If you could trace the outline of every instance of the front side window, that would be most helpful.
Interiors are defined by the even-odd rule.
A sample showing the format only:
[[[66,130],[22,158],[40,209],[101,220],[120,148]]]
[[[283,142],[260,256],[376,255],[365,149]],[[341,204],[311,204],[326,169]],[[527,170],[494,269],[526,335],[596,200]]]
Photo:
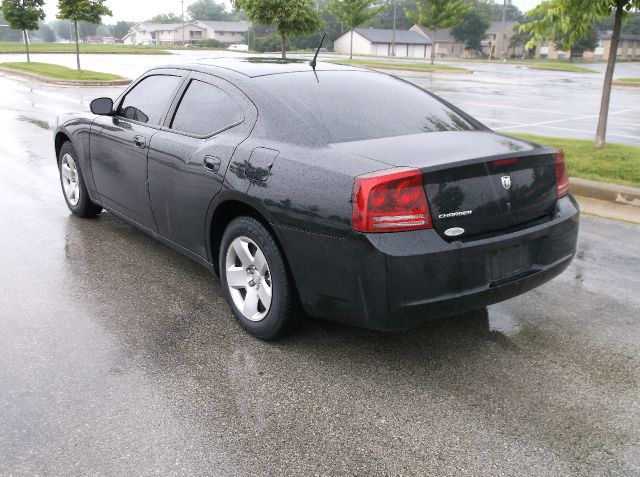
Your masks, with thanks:
[[[217,87],[197,80],[193,80],[184,94],[170,127],[175,130],[199,136],[207,136],[239,123],[243,120],[242,110],[236,101],[224,91]]]
[[[119,116],[136,121],[152,125],[160,125],[163,115],[174,96],[174,92],[181,80],[179,76],[157,75],[153,75],[144,79],[139,83],[127,94],[118,111]]]

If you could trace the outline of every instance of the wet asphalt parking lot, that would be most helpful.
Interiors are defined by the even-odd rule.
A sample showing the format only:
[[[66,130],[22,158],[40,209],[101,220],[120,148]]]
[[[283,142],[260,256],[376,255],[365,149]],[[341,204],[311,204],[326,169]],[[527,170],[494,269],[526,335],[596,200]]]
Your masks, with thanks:
[[[235,325],[216,280],[201,267],[105,212],[96,220],[79,220],[68,213],[58,182],[51,135],[56,113],[86,108],[90,99],[104,94],[117,95],[118,89],[53,87],[0,77],[0,165],[0,451],[0,475],[625,475],[640,474],[640,226],[585,216],[582,220],[578,255],[569,269],[553,281],[525,295],[477,312],[431,323],[411,332],[379,333],[309,318],[295,335],[274,343],[263,343],[248,336]],[[630,107],[614,100],[613,108]]]

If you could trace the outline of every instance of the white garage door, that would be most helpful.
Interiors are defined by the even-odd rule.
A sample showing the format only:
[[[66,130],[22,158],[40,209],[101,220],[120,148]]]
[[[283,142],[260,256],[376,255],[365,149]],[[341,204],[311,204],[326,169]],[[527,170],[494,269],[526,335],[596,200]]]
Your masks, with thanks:
[[[409,45],[403,44],[396,44],[396,56],[401,57],[406,57],[407,55],[407,46]]]
[[[408,50],[408,56],[413,57],[418,57],[423,58],[425,53],[423,45],[409,45]]]
[[[378,43],[374,44],[374,50],[376,51],[372,52],[376,55],[388,56],[389,54],[389,44],[383,43]]]

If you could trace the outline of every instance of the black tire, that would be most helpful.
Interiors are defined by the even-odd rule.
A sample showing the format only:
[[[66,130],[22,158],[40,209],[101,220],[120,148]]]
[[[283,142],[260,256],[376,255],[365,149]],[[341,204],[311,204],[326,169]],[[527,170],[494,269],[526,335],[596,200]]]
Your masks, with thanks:
[[[71,212],[76,215],[83,218],[94,217],[102,211],[102,207],[92,202],[87,191],[83,175],[80,166],[77,154],[71,142],[67,141],[62,146],[58,158],[58,165],[60,181],[64,198]],[[76,166],[78,185],[78,199],[76,204],[72,203],[66,195],[62,168],[64,155],[69,155],[73,160]]]
[[[247,331],[255,337],[264,340],[271,340],[282,336],[288,333],[294,328],[299,316],[299,310],[292,279],[289,274],[282,254],[272,235],[259,221],[247,216],[241,216],[231,221],[224,232],[221,243],[219,257],[219,266],[221,281],[224,293],[231,309],[240,325]],[[233,241],[242,237],[246,237],[253,241],[264,255],[270,272],[270,281],[272,293],[270,306],[264,317],[259,321],[252,321],[245,316],[235,303],[227,282],[227,254]]]

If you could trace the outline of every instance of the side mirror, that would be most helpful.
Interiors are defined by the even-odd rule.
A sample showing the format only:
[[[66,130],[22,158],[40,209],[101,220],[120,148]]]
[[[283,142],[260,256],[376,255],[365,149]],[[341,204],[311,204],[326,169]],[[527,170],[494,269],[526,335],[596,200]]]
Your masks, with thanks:
[[[90,103],[90,109],[93,114],[109,116],[113,114],[113,108],[114,104],[112,99],[104,97],[102,98],[98,98],[94,100]]]

